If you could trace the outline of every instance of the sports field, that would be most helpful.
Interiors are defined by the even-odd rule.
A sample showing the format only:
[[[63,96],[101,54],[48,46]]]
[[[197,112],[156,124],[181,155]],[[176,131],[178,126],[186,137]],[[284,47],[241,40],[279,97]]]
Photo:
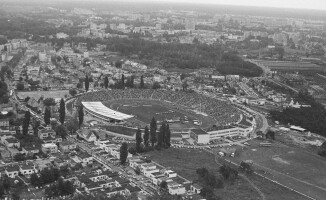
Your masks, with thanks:
[[[176,122],[170,123],[170,128],[174,128],[178,129],[198,127],[206,127],[211,125],[215,123],[214,120],[209,118],[209,117],[198,114],[193,113],[189,111],[175,107],[171,105],[156,101],[131,100],[125,99],[127,100],[122,100],[103,103],[110,108],[121,112],[127,114],[135,116],[135,118],[147,124],[149,124],[153,116],[157,121],[161,122],[165,120],[168,121],[172,120]],[[194,125],[193,120],[198,120],[203,123],[200,126]]]

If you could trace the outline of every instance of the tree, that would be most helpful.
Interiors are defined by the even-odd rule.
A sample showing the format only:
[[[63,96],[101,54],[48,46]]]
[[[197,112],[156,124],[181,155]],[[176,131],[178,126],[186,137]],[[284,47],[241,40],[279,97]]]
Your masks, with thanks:
[[[109,81],[107,76],[105,76],[104,81],[104,86],[107,90],[109,82]]]
[[[46,108],[45,110],[44,117],[44,121],[46,125],[50,125],[50,124],[51,120],[50,122],[51,116],[51,112],[49,108]]]
[[[85,80],[85,87],[86,93],[89,89],[89,80],[88,75],[86,75]]]
[[[128,146],[126,142],[122,143],[122,144],[120,148],[120,162],[122,165],[125,164],[128,156]]]
[[[144,144],[146,148],[149,146],[149,131],[148,126],[146,126],[144,132],[143,141],[144,139]]]
[[[27,135],[30,122],[30,115],[31,115],[29,111],[27,111],[26,110],[25,115],[22,128],[23,128],[22,132],[23,130],[23,135]]]
[[[183,81],[185,79],[186,75],[187,74],[182,73],[180,76],[180,80]]]
[[[125,79],[124,74],[122,74],[121,79],[121,89],[125,89]]]
[[[79,125],[79,129],[83,123],[84,117],[84,115],[83,106],[81,105],[78,112]]]
[[[141,148],[142,138],[141,129],[140,131],[139,127],[136,133],[136,150],[139,154],[141,152]]]
[[[72,134],[76,131],[78,130],[79,126],[78,121],[75,119],[70,119],[69,121],[65,123],[66,129]]]
[[[219,172],[223,177],[226,180],[232,182],[234,182],[238,175],[238,171],[234,169],[227,165],[224,165],[219,168]]]
[[[69,92],[70,95],[74,97],[77,93],[77,90],[75,89],[70,89]]]
[[[57,126],[55,130],[57,135],[64,139],[66,138],[67,134],[65,126],[61,125],[60,125],[58,126]]]
[[[134,76],[131,76],[131,77],[127,79],[125,86],[131,88],[135,87],[134,86]]]
[[[26,160],[26,156],[24,154],[18,153],[19,154],[15,154],[14,158],[14,162],[15,160],[17,162]]]
[[[161,87],[161,86],[158,82],[154,82],[152,88],[153,89],[160,89]]]
[[[248,163],[243,161],[240,163],[239,170],[240,171],[245,172],[249,174],[251,174],[253,172],[252,165],[251,165]]]
[[[276,47],[275,50],[279,55],[279,60],[283,60],[284,55],[285,51],[283,47]]]
[[[182,84],[183,91],[187,91],[188,85],[187,81],[184,81]]]
[[[157,138],[158,142],[158,146],[161,147],[165,144],[165,140],[166,126],[166,122],[163,122],[160,128],[158,135],[158,140]]]
[[[123,61],[116,61],[115,64],[116,68],[121,68],[123,63],[121,62]]]
[[[38,129],[40,125],[40,121],[39,121],[35,119],[34,121],[33,119],[32,128],[33,126],[34,135],[37,135],[38,133]]]
[[[77,83],[76,87],[80,89],[82,88],[82,83]]]
[[[8,94],[8,84],[7,86],[6,82],[0,80],[0,104],[4,103],[8,103],[9,99]]]
[[[169,126],[169,124],[166,125],[165,141],[166,146],[169,147],[171,146],[171,132]]]
[[[153,117],[150,124],[150,136],[151,136],[150,138],[152,146],[153,148],[154,146],[154,145],[157,141],[156,134],[157,126],[157,122],[155,118]]]
[[[166,181],[162,181],[160,184],[160,188],[164,191],[166,191],[168,188],[167,182]]]
[[[275,132],[270,130],[268,130],[266,134],[266,138],[269,139],[275,140]]]
[[[41,185],[40,182],[39,178],[38,178],[37,174],[33,173],[32,175],[31,173],[30,181],[33,186],[37,186]]]
[[[18,82],[16,86],[17,90],[24,90],[24,83],[20,82]]]
[[[144,79],[143,75],[141,75],[140,84],[140,88],[143,89],[144,89]]]
[[[61,124],[64,124],[65,120],[65,114],[66,116],[65,109],[65,103],[63,99],[64,98],[61,98],[59,112],[59,122],[60,120]]]
[[[1,181],[0,182],[0,198],[2,199],[5,193],[4,187]]]
[[[48,107],[56,105],[54,98],[46,98],[43,102],[44,106]]]
[[[134,170],[137,175],[140,175],[141,173],[141,171],[138,165],[135,170]]]
[[[3,187],[5,191],[9,192],[9,191],[11,187],[11,183],[8,176],[6,175],[4,175],[2,179],[2,181]]]

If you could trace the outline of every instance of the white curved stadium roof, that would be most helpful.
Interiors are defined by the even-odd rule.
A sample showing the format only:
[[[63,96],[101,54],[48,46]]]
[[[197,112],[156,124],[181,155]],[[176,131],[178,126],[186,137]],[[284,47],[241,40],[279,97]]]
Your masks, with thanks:
[[[133,117],[132,115],[128,115],[111,109],[107,107],[100,102],[82,102],[83,106],[87,109],[100,115],[117,120],[125,120]]]

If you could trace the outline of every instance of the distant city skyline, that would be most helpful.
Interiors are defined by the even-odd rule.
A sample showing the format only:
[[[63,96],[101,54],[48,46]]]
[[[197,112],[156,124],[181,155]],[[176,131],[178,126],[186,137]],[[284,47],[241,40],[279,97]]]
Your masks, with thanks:
[[[184,3],[191,3],[212,4],[232,5],[241,6],[250,6],[265,7],[286,8],[303,9],[307,9],[326,10],[326,1],[324,0],[268,0],[270,1],[262,0],[125,0],[123,1],[136,2],[144,2],[148,1],[153,2],[164,2],[179,3],[177,2]],[[107,0],[103,0],[101,1],[105,1]]]

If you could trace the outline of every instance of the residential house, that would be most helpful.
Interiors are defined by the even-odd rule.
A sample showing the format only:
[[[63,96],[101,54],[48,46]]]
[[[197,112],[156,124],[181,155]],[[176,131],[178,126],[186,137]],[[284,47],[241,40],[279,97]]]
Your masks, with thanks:
[[[77,144],[76,143],[72,143],[72,142],[65,140],[67,141],[63,141],[60,145],[60,150],[64,152],[69,152],[76,149],[77,148]]]
[[[170,178],[177,177],[177,173],[171,170],[166,170],[164,173],[166,176]]]
[[[200,194],[201,190],[203,187],[201,187],[201,186],[197,184],[194,184],[190,186],[190,190],[194,193],[196,194]]]
[[[23,149],[22,147],[23,151],[27,154],[25,155],[29,155],[34,156],[32,155],[37,154],[39,153],[39,149],[40,148],[36,147],[36,145],[24,145]]]
[[[82,153],[80,153],[75,157],[78,157],[81,161],[82,165],[85,166],[89,164],[92,164],[93,162],[93,157],[90,155],[86,153],[80,152]]]
[[[23,165],[19,166],[19,171],[21,174],[27,176],[25,175],[30,175],[37,172],[34,165],[32,164],[24,164],[26,163],[22,164]]]
[[[14,178],[19,175],[19,166],[17,165],[12,165],[8,166],[5,170],[5,173],[8,177],[13,178]]]
[[[170,195],[181,195],[186,193],[186,190],[184,186],[176,186],[172,187],[169,187],[168,190]]]
[[[57,153],[58,149],[57,145],[52,143],[45,143],[47,144],[42,144],[42,148],[41,149],[43,153]]]
[[[9,128],[9,119],[0,119],[0,127]]]
[[[17,138],[13,137],[10,137],[4,140],[4,144],[9,148],[15,148],[13,147],[19,148],[20,146],[20,142]]]
[[[42,140],[43,140],[49,137],[50,136],[55,136],[56,134],[54,130],[50,129],[51,130],[47,129],[42,129],[38,131],[38,137]]]

